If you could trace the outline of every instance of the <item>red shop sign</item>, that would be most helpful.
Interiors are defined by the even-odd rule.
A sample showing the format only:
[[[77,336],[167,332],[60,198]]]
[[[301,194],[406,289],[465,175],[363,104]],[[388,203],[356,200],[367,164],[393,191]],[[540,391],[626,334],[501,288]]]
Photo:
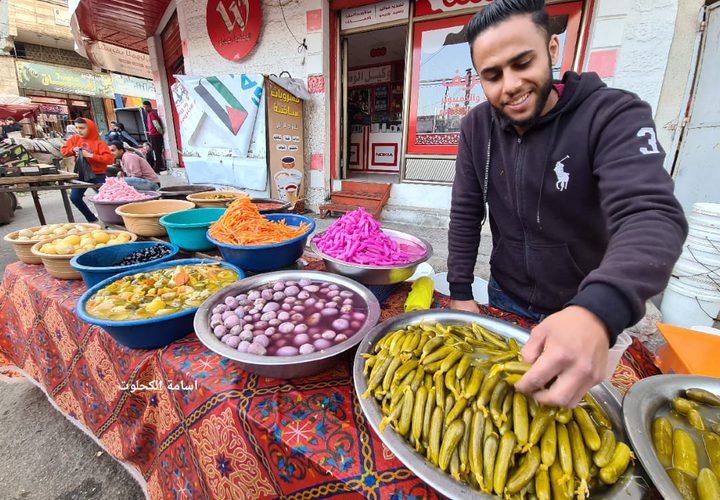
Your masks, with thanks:
[[[249,54],[256,44],[260,34],[262,22],[261,0],[208,0],[206,14],[206,19],[208,35],[215,49],[223,58],[234,61],[239,61]]]

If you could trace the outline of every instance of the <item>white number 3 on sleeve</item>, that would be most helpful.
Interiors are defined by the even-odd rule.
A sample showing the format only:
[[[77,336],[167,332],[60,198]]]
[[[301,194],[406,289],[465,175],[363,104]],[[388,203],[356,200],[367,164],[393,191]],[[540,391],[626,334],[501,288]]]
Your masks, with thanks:
[[[645,127],[640,129],[637,133],[637,137],[647,137],[649,147],[642,147],[638,150],[644,155],[656,154],[660,153],[654,129],[650,127]]]

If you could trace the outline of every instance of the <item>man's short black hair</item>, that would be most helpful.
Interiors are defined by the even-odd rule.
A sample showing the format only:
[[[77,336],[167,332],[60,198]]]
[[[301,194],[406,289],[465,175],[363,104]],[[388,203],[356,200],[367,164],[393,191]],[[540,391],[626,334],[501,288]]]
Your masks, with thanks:
[[[545,9],[545,0],[496,0],[487,7],[475,14],[468,24],[467,33],[467,40],[470,46],[471,54],[474,42],[481,33],[491,27],[501,23],[516,15],[530,15],[532,20],[536,26],[544,31],[549,41],[550,35],[549,17]]]
[[[149,100],[146,100],[142,101],[143,106],[151,105],[151,102]]]
[[[87,124],[87,121],[83,118],[76,118],[74,121],[74,123],[79,124]]]
[[[114,146],[119,150],[125,150],[124,145],[121,141],[112,141],[108,143],[108,146]]]

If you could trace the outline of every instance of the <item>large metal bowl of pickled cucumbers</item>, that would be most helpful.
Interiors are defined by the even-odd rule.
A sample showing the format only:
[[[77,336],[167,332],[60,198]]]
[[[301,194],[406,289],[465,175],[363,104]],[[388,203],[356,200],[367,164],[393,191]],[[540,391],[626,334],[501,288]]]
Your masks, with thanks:
[[[563,493],[553,498],[572,498],[581,486],[580,476],[584,477],[592,498],[643,498],[650,490],[638,461],[630,461],[623,473],[614,474],[615,463],[628,463],[629,448],[620,442],[629,444],[623,427],[620,395],[605,382],[594,387],[577,412],[543,408],[513,390],[511,384],[519,379],[523,363],[519,361],[519,347],[529,339],[529,332],[509,323],[475,314],[448,310],[430,310],[404,314],[385,321],[370,331],[360,344],[354,360],[354,383],[360,404],[370,425],[387,447],[416,475],[441,494],[452,499],[501,498],[493,493],[497,488],[510,498],[526,496],[538,485],[549,495],[551,484],[564,484]],[[473,349],[470,363],[462,357],[447,357],[449,342],[432,341],[437,323],[442,324],[442,335],[456,335],[460,332],[473,332],[478,340],[470,339],[474,346],[484,346],[492,357],[491,362],[476,357]],[[376,347],[382,349],[393,343],[400,345],[384,371],[392,376],[373,374],[375,363],[386,363],[387,359],[376,354]],[[418,340],[390,337],[393,333],[418,325],[429,333]],[[565,450],[575,449],[583,446],[585,461],[577,465]],[[602,455],[602,468],[595,468],[593,453]],[[419,365],[435,371],[430,382]],[[490,377],[500,377],[493,387],[484,380]],[[446,394],[443,406],[431,402],[440,400],[438,393]],[[599,477],[610,478],[611,486],[601,483]],[[584,442],[592,442],[596,451],[589,450]],[[596,434],[590,439],[584,438],[586,431],[589,436],[594,428]],[[480,478],[486,489],[483,493],[476,478]],[[482,378],[476,371],[487,369]],[[416,405],[418,398],[426,403]],[[475,433],[482,426],[482,435]]]
[[[658,375],[640,380],[630,388],[623,401],[624,418],[629,437],[635,451],[645,470],[664,499],[679,500],[686,498],[697,498],[701,482],[707,487],[707,478],[700,479],[699,474],[704,467],[716,471],[720,468],[720,408],[718,398],[720,394],[720,379],[689,375]],[[715,405],[702,403],[703,397],[715,397]],[[720,498],[720,493],[700,498]],[[678,488],[686,489],[683,496]]]

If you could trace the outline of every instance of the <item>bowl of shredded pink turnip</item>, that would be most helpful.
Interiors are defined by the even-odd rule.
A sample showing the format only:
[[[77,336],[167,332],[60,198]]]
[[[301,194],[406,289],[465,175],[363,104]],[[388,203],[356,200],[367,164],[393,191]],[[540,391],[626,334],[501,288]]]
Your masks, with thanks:
[[[334,223],[325,231],[316,235],[311,241],[311,249],[322,258],[328,271],[350,277],[361,283],[373,285],[387,285],[403,282],[411,276],[419,264],[428,260],[432,255],[432,246],[424,239],[399,231],[382,228],[380,223],[361,208],[346,214]]]

